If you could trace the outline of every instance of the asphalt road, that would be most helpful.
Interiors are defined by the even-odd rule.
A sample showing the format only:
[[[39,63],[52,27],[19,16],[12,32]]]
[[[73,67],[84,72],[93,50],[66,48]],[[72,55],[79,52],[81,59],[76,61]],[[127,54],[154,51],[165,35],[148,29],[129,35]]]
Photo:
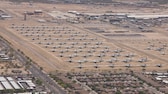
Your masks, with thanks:
[[[56,84],[54,80],[51,79],[48,75],[44,73],[37,67],[35,66],[37,65],[31,64],[30,65],[29,71],[32,73],[33,76],[41,79],[46,87],[48,87],[53,94],[66,94],[66,92]],[[24,57],[23,57],[21,53],[17,52],[16,51],[16,55],[21,62],[25,65],[25,62],[28,60]]]
[[[66,94],[66,91],[65,91],[55,83],[55,81],[51,79],[48,75],[41,71],[40,68],[39,68],[34,64],[30,64],[30,66],[29,70],[32,74],[33,76],[41,79],[46,87],[48,87],[52,93],[53,94]],[[27,60],[27,58],[25,57],[19,52],[14,49],[15,51],[15,55],[23,64],[24,66],[26,64]],[[10,47],[11,49],[11,47],[6,41],[6,46]]]

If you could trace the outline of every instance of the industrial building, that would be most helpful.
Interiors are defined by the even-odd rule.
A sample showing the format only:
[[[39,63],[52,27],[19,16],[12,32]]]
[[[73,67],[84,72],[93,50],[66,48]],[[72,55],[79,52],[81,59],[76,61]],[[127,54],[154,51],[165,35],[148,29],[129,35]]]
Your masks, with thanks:
[[[17,82],[19,83],[18,84],[23,88],[28,90],[32,90],[35,89],[36,85],[30,80],[21,80]]]
[[[35,89],[36,85],[30,80],[21,80],[17,81],[15,80],[11,77],[5,77],[1,76],[0,79],[0,91],[3,90],[17,90],[22,89],[31,90]]]

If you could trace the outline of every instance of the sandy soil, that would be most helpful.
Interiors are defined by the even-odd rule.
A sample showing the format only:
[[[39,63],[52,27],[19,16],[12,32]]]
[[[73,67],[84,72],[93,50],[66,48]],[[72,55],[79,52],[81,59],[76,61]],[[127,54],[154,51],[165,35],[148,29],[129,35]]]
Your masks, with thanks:
[[[135,38],[137,37],[127,38],[128,37],[110,38],[113,40],[109,40],[106,36],[103,36],[103,34],[99,34],[85,28],[98,28],[102,29],[110,34],[115,34],[116,30],[120,31],[126,29],[115,27],[117,26],[101,23],[88,23],[73,25],[65,23],[64,24],[48,23],[40,23],[36,20],[40,18],[47,19],[53,19],[46,13],[53,11],[60,11],[65,12],[74,10],[76,11],[90,13],[104,13],[110,9],[115,12],[130,13],[145,13],[152,12],[158,10],[154,8],[153,10],[144,8],[140,9],[135,8],[131,7],[125,8],[125,6],[119,8],[116,6],[97,6],[74,4],[60,4],[52,5],[36,3],[31,6],[26,3],[16,5],[14,4],[5,2],[4,4],[0,4],[0,8],[15,16],[11,19],[5,20],[1,20],[0,27],[2,28],[0,32],[1,35],[12,43],[13,47],[20,49],[28,56],[47,72],[58,70],[63,71],[81,70],[80,67],[84,70],[98,70],[111,69],[126,70],[130,69],[135,70],[141,70],[145,68],[147,70],[167,70],[168,65],[166,64],[167,58],[167,48],[165,51],[166,55],[160,55],[160,53],[152,50],[148,51],[144,48],[148,48],[148,42],[152,43],[151,40],[158,40],[164,42],[161,44],[167,44],[167,38],[161,33],[138,33],[146,37]],[[40,9],[44,11],[44,15],[32,16],[28,16],[26,21],[23,21],[23,13],[26,11],[32,11]],[[147,61],[142,63],[138,62],[141,59],[147,57]],[[130,35],[135,32],[128,29]],[[164,65],[161,67],[155,67],[159,64]],[[153,43],[158,47],[161,45],[157,43]],[[135,56],[125,56],[129,54],[133,54]],[[164,8],[162,12],[167,11]],[[154,58],[159,55],[161,57]],[[114,69],[109,66],[114,66]],[[112,61],[114,63],[108,63]],[[114,61],[117,59],[116,63]],[[122,51],[120,52],[120,48]],[[159,39],[162,38],[162,40]]]

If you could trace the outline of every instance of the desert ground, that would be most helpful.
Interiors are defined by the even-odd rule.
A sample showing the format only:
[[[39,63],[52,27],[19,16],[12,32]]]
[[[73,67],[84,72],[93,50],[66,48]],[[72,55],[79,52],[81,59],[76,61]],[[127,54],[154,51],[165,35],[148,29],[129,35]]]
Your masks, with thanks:
[[[54,11],[58,11],[63,13],[67,13],[69,11],[77,11],[81,13],[94,14],[101,14],[105,13],[110,10],[115,13],[142,14],[168,14],[167,8],[160,6],[157,8],[139,8],[131,6],[124,6],[120,7],[113,5],[94,5],[72,4],[51,4],[35,3],[31,6],[27,3],[23,3],[17,4],[9,2],[3,1],[0,5],[0,9],[13,16],[10,19],[0,20],[0,35],[9,41],[15,49],[19,49],[22,51],[36,63],[40,68],[41,66],[45,72],[51,72],[56,70],[63,71],[71,71],[106,70],[129,70],[140,71],[147,70],[152,71],[154,70],[163,71],[167,70],[168,66],[167,62],[168,50],[167,51],[168,43],[167,32],[165,30],[167,25],[166,23],[160,26],[151,27],[150,29],[155,32],[136,32],[136,30],[128,28],[119,27],[115,25],[103,22],[97,21],[87,20],[83,20],[83,23],[73,24],[69,23],[65,20],[56,19],[47,13]],[[39,15],[27,15],[24,21],[24,12],[33,12],[36,10],[41,10],[44,12]],[[95,30],[102,30],[104,33],[96,33]],[[46,22],[39,22],[42,18]]]

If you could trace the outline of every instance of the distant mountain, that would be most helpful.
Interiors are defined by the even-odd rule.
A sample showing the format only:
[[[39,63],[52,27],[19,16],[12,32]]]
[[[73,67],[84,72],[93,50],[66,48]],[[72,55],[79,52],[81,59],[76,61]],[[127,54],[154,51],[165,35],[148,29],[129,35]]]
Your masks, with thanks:
[[[8,1],[15,2],[31,2],[29,1],[38,2],[44,2],[45,3],[57,1],[60,2],[58,1],[63,2],[67,2],[72,3],[76,2],[87,3],[110,3],[113,1],[111,0],[10,0]]]
[[[7,1],[16,2],[31,2],[29,1],[38,2],[42,2],[46,3],[50,0],[9,0]]]
[[[157,2],[161,4],[165,4],[168,3],[168,0],[149,0],[147,1],[153,2]]]
[[[48,3],[52,1],[52,2],[55,1],[65,2],[72,3],[76,2],[87,3],[112,3],[113,0],[9,0],[9,1],[14,2],[28,2],[32,1],[35,2],[39,2]],[[160,4],[164,4],[168,3],[168,0],[145,0],[147,1],[154,2],[158,2]],[[124,0],[126,1],[128,0]],[[115,1],[117,0],[114,0]]]

